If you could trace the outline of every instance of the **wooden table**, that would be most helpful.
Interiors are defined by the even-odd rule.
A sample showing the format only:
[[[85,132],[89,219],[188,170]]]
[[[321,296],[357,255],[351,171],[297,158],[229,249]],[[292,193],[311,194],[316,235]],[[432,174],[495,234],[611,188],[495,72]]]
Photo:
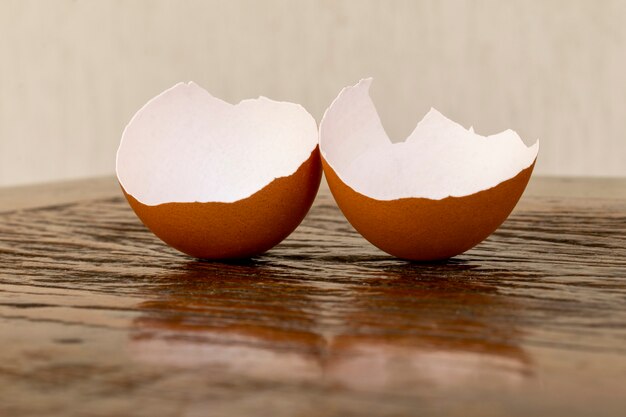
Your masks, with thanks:
[[[267,254],[247,262],[219,263],[198,262],[167,248],[141,225],[124,201],[112,178],[0,190],[0,416],[367,416],[440,415],[463,416],[626,416],[626,181],[535,179],[513,215],[494,235],[470,252],[440,264],[414,264],[392,258],[370,246],[347,224],[324,187],[307,219],[290,238]]]

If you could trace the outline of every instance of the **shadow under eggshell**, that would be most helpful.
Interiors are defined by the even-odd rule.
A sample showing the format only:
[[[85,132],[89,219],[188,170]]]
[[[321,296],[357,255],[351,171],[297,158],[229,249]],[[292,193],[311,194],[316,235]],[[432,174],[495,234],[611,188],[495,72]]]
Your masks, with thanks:
[[[130,205],[142,222],[158,237],[172,247],[191,256],[202,259],[229,259],[246,258],[264,253],[279,243],[295,230],[310,209],[319,188],[322,170],[318,148],[315,148],[308,159],[292,175],[278,178],[251,196],[232,203],[213,202],[201,203],[168,203],[152,206],[145,205],[122,189]]]
[[[467,251],[488,237],[506,220],[523,193],[530,178],[535,162],[514,177],[499,184],[492,188],[462,197],[449,197],[439,200],[423,198],[405,198],[385,201],[371,198],[357,192],[342,181],[322,156],[323,169],[331,191],[338,205],[347,219],[358,232],[371,243],[380,249],[396,257],[416,261],[430,261],[446,259]]]

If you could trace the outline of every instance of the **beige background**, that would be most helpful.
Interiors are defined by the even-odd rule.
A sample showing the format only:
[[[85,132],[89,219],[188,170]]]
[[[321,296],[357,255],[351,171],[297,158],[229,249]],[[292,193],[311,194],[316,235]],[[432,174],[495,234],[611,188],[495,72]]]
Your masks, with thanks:
[[[406,136],[431,105],[466,126],[473,125],[479,133],[491,133],[511,127],[529,142],[541,137],[542,145],[537,172],[544,175],[626,176],[626,1],[592,0],[463,1],[241,0],[213,1],[149,0],[0,0],[0,185],[113,174],[115,150],[124,125],[145,101],[180,80],[194,80],[228,102],[259,95],[302,103],[318,120],[341,88],[365,76],[375,76],[372,94],[391,137],[398,140]]]

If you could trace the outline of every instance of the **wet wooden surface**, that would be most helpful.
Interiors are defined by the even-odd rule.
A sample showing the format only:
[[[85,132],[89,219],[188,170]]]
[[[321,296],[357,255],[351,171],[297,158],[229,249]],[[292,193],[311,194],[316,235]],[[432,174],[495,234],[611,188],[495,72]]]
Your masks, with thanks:
[[[601,198],[548,197],[546,192],[526,195],[512,216],[492,237],[471,251],[445,263],[413,264],[391,258],[368,244],[348,226],[325,189],[307,218],[292,236],[269,253],[245,263],[199,263],[164,246],[141,225],[110,181],[76,183],[63,192],[48,185],[29,200],[24,189],[0,190],[0,416],[253,416],[477,415],[486,416],[626,416],[626,199],[612,192]],[[602,180],[591,187],[578,182],[574,187],[597,196]],[[623,193],[625,183],[610,186]]]

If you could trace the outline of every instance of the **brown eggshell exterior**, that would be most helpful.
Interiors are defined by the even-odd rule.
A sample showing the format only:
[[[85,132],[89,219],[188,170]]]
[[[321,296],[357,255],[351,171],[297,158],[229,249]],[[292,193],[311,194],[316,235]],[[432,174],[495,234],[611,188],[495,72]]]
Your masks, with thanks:
[[[446,259],[465,252],[485,239],[504,222],[514,208],[526,187],[534,167],[534,163],[509,180],[503,182],[492,188],[462,197],[449,197],[439,200],[420,198],[407,198],[385,201],[371,198],[357,192],[343,182],[326,161],[322,158],[323,169],[331,191],[338,205],[347,219],[358,232],[371,243],[380,249],[396,257],[416,261],[432,261]]]
[[[276,179],[259,191],[247,198],[231,203],[212,202],[204,203],[167,203],[154,206],[145,205],[122,189],[130,205],[142,222],[158,237],[172,247],[195,258],[206,259],[234,259],[247,258],[264,253],[279,243],[295,230],[310,209],[318,190],[322,171],[318,149],[316,148],[294,174]]]

